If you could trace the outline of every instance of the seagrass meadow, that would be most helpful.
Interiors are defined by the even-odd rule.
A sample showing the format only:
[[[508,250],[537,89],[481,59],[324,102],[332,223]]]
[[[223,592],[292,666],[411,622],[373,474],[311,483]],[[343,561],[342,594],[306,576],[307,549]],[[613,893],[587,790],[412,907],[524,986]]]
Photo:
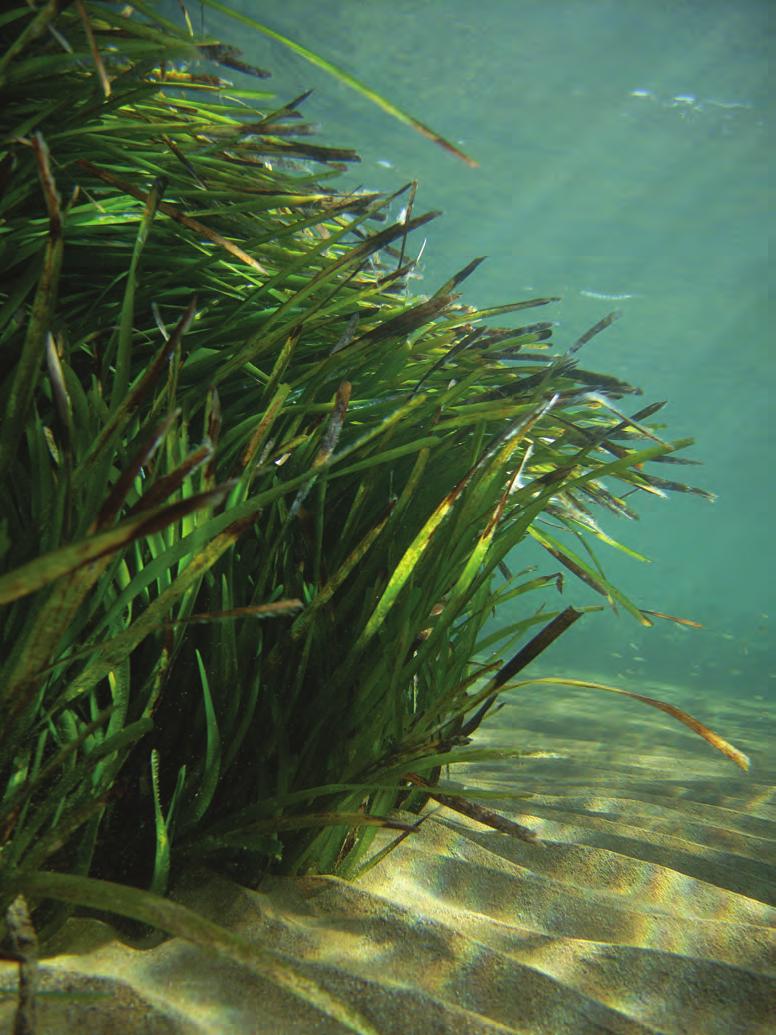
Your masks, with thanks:
[[[478,258],[426,295],[414,293],[415,233],[439,214],[419,211],[414,183],[390,197],[338,187],[336,177],[358,155],[311,138],[302,98],[278,100],[232,47],[165,19],[151,2],[122,6],[79,0],[7,7],[0,17],[0,623],[0,910],[6,957],[26,968],[74,910],[83,908],[193,940],[265,974],[355,1031],[373,1031],[347,1004],[271,953],[167,897],[182,869],[203,864],[254,888],[266,874],[359,876],[413,837],[430,798],[533,846],[535,831],[486,809],[450,781],[447,765],[520,758],[520,746],[481,747],[471,738],[505,691],[535,683],[528,666],[585,611],[565,604],[565,581],[579,579],[644,626],[672,617],[642,610],[607,580],[596,548],[626,550],[599,528],[596,511],[629,519],[641,493],[696,492],[675,475],[690,440],[671,441],[635,387],[584,365],[581,350],[617,316],[612,312],[576,339],[554,341],[550,297],[523,298],[484,308],[466,305],[460,289]],[[618,688],[577,681],[593,690],[627,694],[664,710],[746,769],[747,757],[678,708]],[[548,571],[521,570],[519,545],[530,538],[546,549]],[[484,627],[503,603],[520,601],[523,617],[507,627]],[[425,127],[420,127],[439,146],[456,149]]]

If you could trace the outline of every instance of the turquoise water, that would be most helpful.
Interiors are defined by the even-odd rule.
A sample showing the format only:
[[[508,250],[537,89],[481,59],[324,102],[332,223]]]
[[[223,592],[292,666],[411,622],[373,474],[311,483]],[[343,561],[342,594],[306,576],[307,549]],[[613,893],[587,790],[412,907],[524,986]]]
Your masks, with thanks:
[[[363,157],[349,179],[370,188],[391,190],[414,178],[421,184],[415,211],[441,207],[446,215],[429,226],[418,291],[430,291],[477,254],[490,257],[466,285],[465,300],[487,305],[545,293],[563,296],[554,313],[557,343],[567,344],[614,307],[623,317],[586,348],[584,365],[624,377],[643,388],[646,400],[667,399],[668,437],[696,436],[692,454],[704,467],[679,469],[679,475],[719,495],[712,506],[693,496],[641,501],[638,525],[601,517],[606,531],[653,559],[647,566],[612,553],[602,556],[608,575],[641,606],[696,619],[705,627],[694,632],[665,623],[644,631],[627,616],[591,615],[559,642],[545,664],[554,671],[589,671],[614,679],[668,681],[705,692],[757,697],[776,693],[776,659],[773,652],[774,490],[772,393],[775,387],[768,251],[773,235],[771,150],[774,101],[768,70],[774,48],[773,5],[767,0],[668,2],[636,0],[482,0],[403,0],[314,4],[306,0],[244,0],[243,10],[335,62],[447,136],[479,161],[479,169],[468,168],[276,42],[238,31],[232,22],[204,11],[204,26],[242,45],[246,59],[273,70],[271,83],[282,101],[315,88],[304,109],[327,143],[355,147]],[[588,592],[567,582],[568,602],[591,602]],[[548,572],[555,562],[531,555]]]

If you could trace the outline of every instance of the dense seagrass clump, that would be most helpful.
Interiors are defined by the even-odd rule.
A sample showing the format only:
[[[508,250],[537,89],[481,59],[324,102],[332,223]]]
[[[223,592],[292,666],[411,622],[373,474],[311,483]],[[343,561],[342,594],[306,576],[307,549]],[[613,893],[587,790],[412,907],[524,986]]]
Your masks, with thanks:
[[[442,765],[477,758],[468,737],[516,674],[580,614],[559,603],[560,575],[511,574],[505,559],[530,535],[560,564],[647,625],[651,619],[612,586],[574,540],[608,539],[590,514],[593,507],[629,518],[633,492],[685,488],[644,468],[687,443],[666,443],[645,423],[658,405],[627,415],[613,401],[635,390],[621,381],[579,368],[576,352],[611,316],[576,341],[551,348],[551,324],[521,314],[554,300],[541,297],[478,310],[460,303],[458,287],[479,259],[427,296],[412,295],[412,234],[435,214],[415,215],[413,186],[400,199],[333,189],[330,181],[354,153],[311,142],[296,101],[280,106],[267,93],[225,81],[223,65],[244,68],[232,50],[177,28],[148,8],[86,2],[19,9],[0,23],[0,477],[0,603],[2,610],[0,769],[0,903],[3,913],[17,894],[104,907],[191,937],[213,937],[169,903],[91,879],[104,877],[164,893],[175,863],[204,858],[254,882],[268,869],[355,874],[380,826],[407,827],[389,816],[394,807],[416,808],[437,786]],[[494,608],[522,596],[522,619],[495,634],[482,631]]]

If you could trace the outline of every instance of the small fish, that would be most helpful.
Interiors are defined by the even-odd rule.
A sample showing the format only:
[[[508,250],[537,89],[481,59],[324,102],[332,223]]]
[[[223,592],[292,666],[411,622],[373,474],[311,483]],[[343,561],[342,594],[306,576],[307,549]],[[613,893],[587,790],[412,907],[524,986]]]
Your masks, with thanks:
[[[754,106],[749,102],[726,101],[714,99],[707,99],[704,103],[727,110],[736,109],[750,109]]]
[[[587,289],[583,289],[578,292],[582,296],[598,300],[615,301],[622,301],[642,297],[641,295],[628,293],[608,293]]]

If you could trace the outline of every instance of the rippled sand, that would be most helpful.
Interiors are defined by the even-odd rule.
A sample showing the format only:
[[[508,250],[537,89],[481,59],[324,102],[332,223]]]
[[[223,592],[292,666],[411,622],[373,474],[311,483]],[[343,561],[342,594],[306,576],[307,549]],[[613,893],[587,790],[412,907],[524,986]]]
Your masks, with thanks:
[[[688,699],[672,688],[643,688],[687,709],[752,756],[752,772],[746,776],[689,731],[643,705],[584,691],[534,690],[493,717],[478,744],[552,752],[556,756],[456,767],[453,778],[497,795],[482,802],[534,828],[543,841],[536,846],[516,841],[441,807],[409,839],[355,885],[331,878],[269,881],[259,892],[246,891],[220,879],[192,875],[180,898],[280,954],[364,1019],[364,1029],[387,1035],[496,1035],[604,1035],[756,1035],[776,1031],[776,750],[776,707],[757,700]],[[92,920],[70,923],[69,942],[80,950],[47,962],[41,987],[110,993],[75,1001],[41,997],[41,1035],[74,1031],[135,1035],[338,1035],[348,1028],[238,964],[208,959],[198,949],[174,939],[151,950],[138,951],[109,940],[110,930]],[[9,1030],[11,1005],[0,1006],[0,1031]],[[12,969],[4,964],[0,976],[4,988],[11,983]]]

